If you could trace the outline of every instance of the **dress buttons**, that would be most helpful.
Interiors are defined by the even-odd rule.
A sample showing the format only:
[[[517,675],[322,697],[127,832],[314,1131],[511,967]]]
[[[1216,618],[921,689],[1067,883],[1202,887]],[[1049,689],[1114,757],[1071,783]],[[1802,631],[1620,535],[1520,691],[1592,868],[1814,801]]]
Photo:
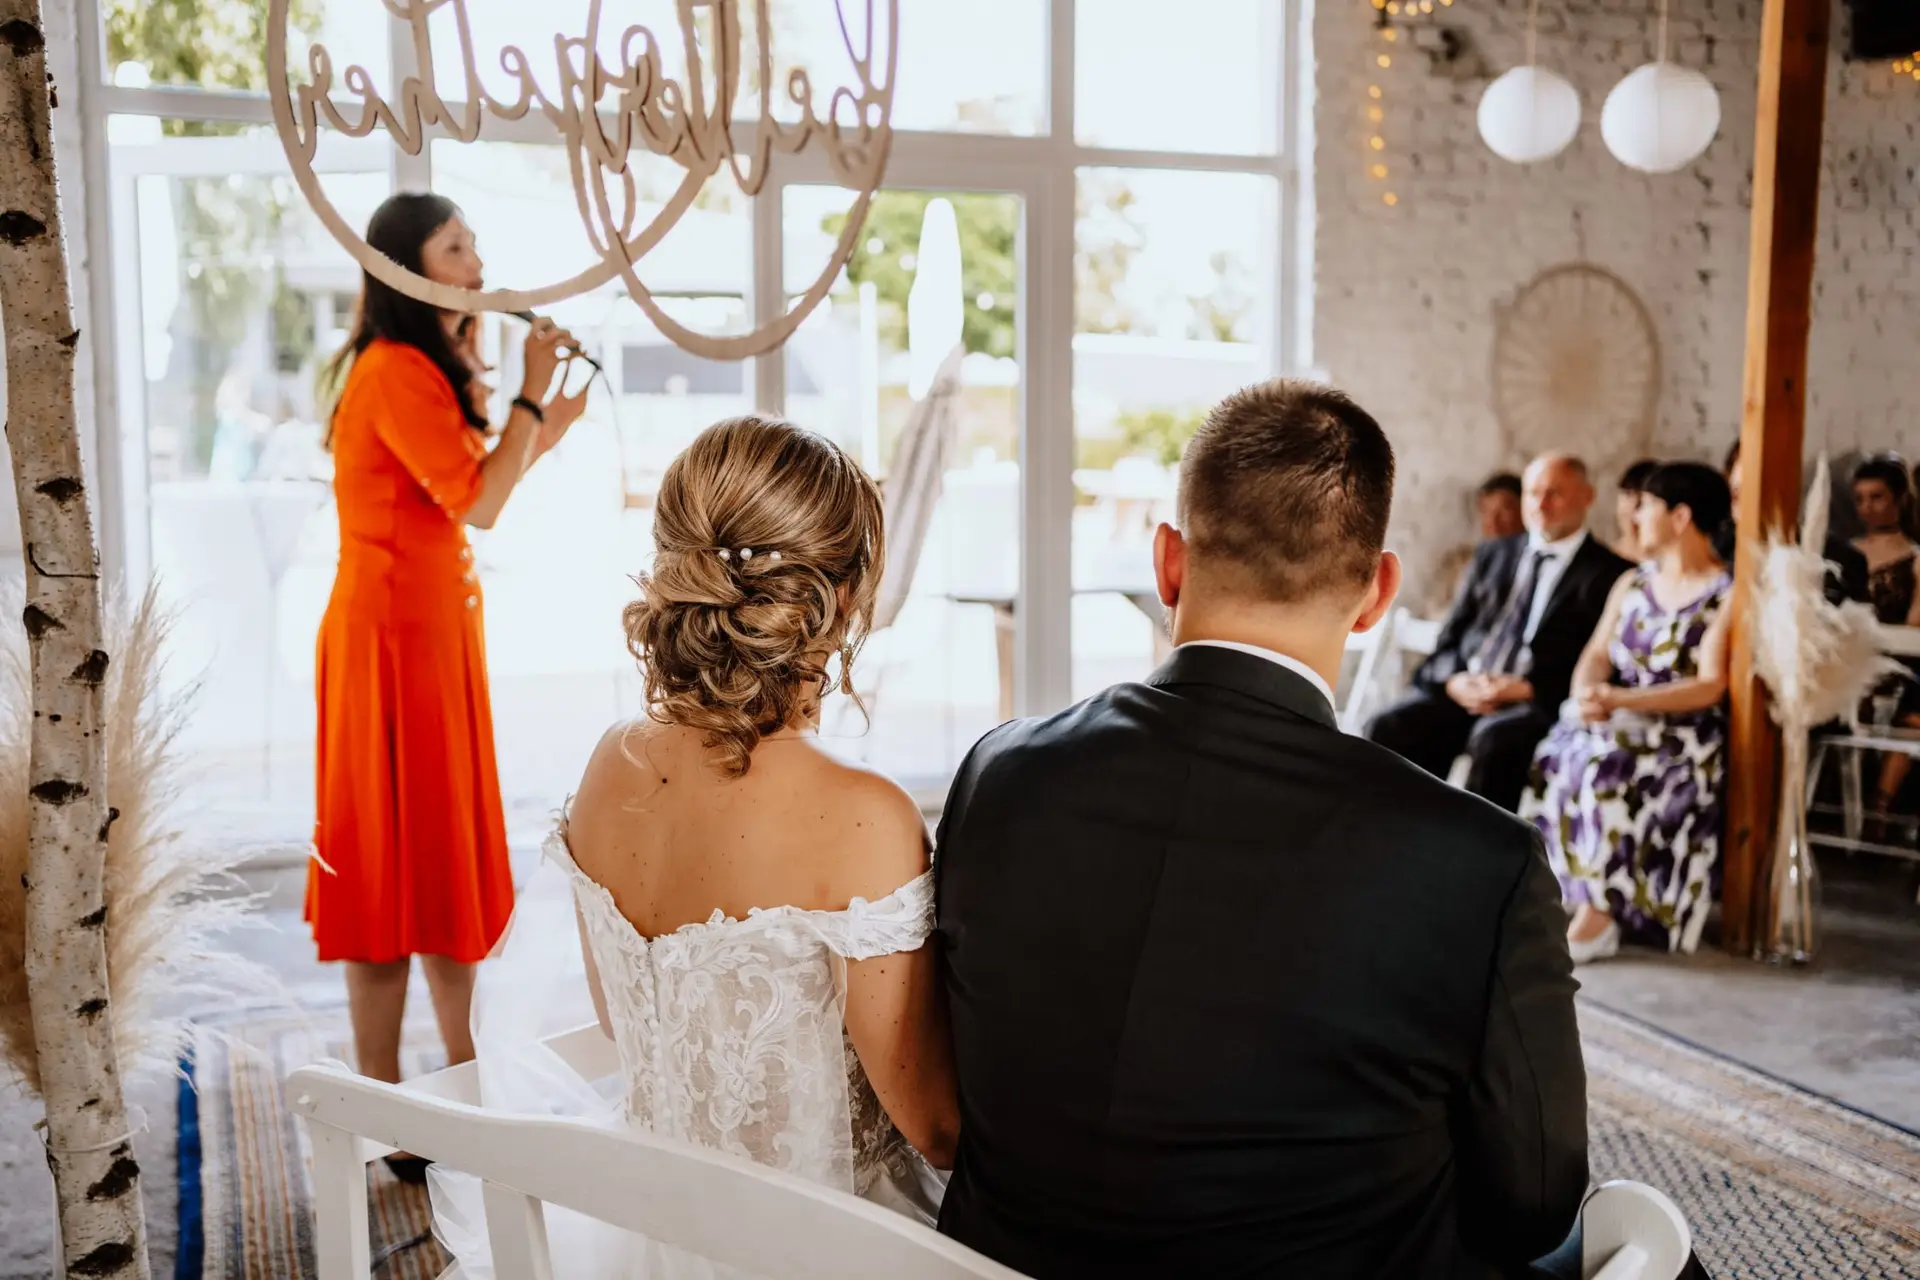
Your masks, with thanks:
[[[471,571],[467,571],[462,578],[462,583],[472,585],[477,581],[477,576]]]
[[[459,557],[462,562],[471,563],[474,557],[473,549],[469,546],[463,546],[460,550]]]
[[[477,607],[479,603],[479,597],[476,595],[470,595],[465,598],[465,607],[471,610]]]

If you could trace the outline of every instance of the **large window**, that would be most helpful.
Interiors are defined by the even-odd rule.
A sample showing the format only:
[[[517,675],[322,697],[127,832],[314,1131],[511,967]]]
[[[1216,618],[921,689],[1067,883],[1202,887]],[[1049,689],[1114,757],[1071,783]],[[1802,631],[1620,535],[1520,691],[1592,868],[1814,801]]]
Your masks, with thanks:
[[[886,180],[827,299],[775,356],[735,364],[697,359],[670,343],[617,282],[554,308],[605,367],[584,420],[517,493],[498,529],[477,536],[503,782],[514,839],[529,841],[571,785],[603,726],[643,710],[618,615],[650,553],[652,507],[664,466],[707,423],[749,409],[784,413],[841,441],[882,481],[901,516],[886,622],[855,674],[868,707],[830,706],[826,732],[834,746],[934,795],[973,741],[1008,715],[1043,712],[1149,668],[1166,650],[1148,559],[1153,524],[1170,516],[1180,447],[1211,400],[1307,358],[1297,137],[1303,0],[901,0],[896,133]],[[359,272],[304,207],[272,131],[264,84],[264,0],[199,0],[196,22],[157,21],[139,0],[101,0],[89,55],[111,195],[91,236],[115,319],[99,377],[120,418],[101,450],[117,495],[110,566],[136,581],[156,574],[177,616],[172,677],[197,685],[195,797],[247,842],[299,848],[312,821],[313,641],[337,556],[322,372],[349,325]],[[484,142],[435,139],[413,156],[384,137],[325,137],[316,168],[333,203],[356,225],[393,189],[430,187],[456,200],[475,229],[491,285],[543,284],[588,261],[565,156],[543,121],[489,122]],[[708,333],[741,332],[775,317],[817,278],[854,202],[816,156],[776,159],[773,179],[752,199],[722,173],[641,267],[649,288],[676,322]],[[294,63],[313,39],[390,86],[414,64],[410,38],[381,0],[291,0]],[[587,0],[468,0],[481,77],[499,79],[494,49],[513,42],[542,66],[556,31],[582,31]],[[820,105],[847,74],[835,0],[772,0],[778,86],[797,65],[811,71]],[[673,0],[606,0],[603,33],[637,22],[672,32]],[[449,100],[464,77],[447,7],[435,9],[436,73]],[[944,464],[931,477],[893,468],[902,440],[922,431],[942,440]],[[682,171],[647,155],[635,167],[638,200],[664,202]],[[489,317],[486,350],[510,387],[520,326]],[[758,108],[757,68],[748,69],[736,105],[742,118]],[[684,74],[669,40],[664,71]]]

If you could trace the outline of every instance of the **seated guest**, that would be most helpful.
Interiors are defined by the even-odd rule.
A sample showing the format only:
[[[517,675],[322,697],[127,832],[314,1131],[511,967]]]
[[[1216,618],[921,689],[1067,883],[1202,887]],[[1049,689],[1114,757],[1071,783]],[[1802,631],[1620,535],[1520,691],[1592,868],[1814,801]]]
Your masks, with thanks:
[[[1442,778],[1463,750],[1471,759],[1466,788],[1512,811],[1520,800],[1535,749],[1568,693],[1573,667],[1599,619],[1611,587],[1631,565],[1586,532],[1585,523],[1595,495],[1583,462],[1568,455],[1548,454],[1528,467],[1522,509],[1528,533],[1486,541],[1476,552],[1468,577],[1443,625],[1434,652],[1416,674],[1413,691],[1378,714],[1366,729],[1367,736]]]
[[[1829,569],[1826,583],[1828,600],[1837,604],[1850,600],[1864,603],[1869,599],[1867,561],[1860,551],[1830,526],[1823,550]],[[1736,519],[1731,514],[1715,538],[1715,550],[1731,572],[1734,568],[1737,545]],[[1727,455],[1722,468],[1736,514],[1741,491],[1740,441],[1736,440]]]
[[[1619,479],[1615,499],[1615,537],[1610,545],[1615,554],[1636,565],[1645,558],[1639,543],[1636,526],[1639,502],[1645,480],[1661,465],[1655,460],[1643,459],[1630,465]]]
[[[1348,634],[1379,622],[1398,587],[1398,560],[1384,550],[1395,459],[1380,425],[1343,394],[1285,379],[1245,388],[1214,408],[1187,447],[1179,473],[1178,523],[1156,531],[1154,573],[1177,648],[1145,683],[1121,683],[1051,718],[1007,723],[980,740],[957,772],[936,844],[936,908],[961,1099],[960,1149],[939,1221],[942,1232],[1037,1280],[1215,1277],[1390,1277],[1419,1280],[1516,1274],[1565,1238],[1588,1182],[1584,1076],[1558,890],[1531,830],[1336,726],[1330,692]]]
[[[1521,477],[1510,472],[1500,472],[1488,478],[1476,491],[1477,541],[1473,544],[1457,548],[1444,557],[1434,576],[1435,590],[1428,592],[1422,614],[1429,617],[1441,614],[1456,596],[1478,545],[1488,540],[1513,536],[1523,531]]]
[[[1920,591],[1916,591],[1919,548],[1908,532],[1913,520],[1913,497],[1907,468],[1896,456],[1885,455],[1864,461],[1852,474],[1853,505],[1865,533],[1852,543],[1866,560],[1868,598],[1880,623],[1892,626],[1920,626]],[[1920,727],[1920,685],[1896,675],[1880,687],[1878,695],[1894,699],[1894,721],[1902,727]],[[1891,808],[1910,769],[1911,757],[1891,752],[1883,758],[1874,810],[1882,820]],[[1908,663],[1920,675],[1920,664]]]
[[[1499,472],[1488,478],[1479,488],[1476,495],[1476,508],[1480,541],[1513,536],[1524,531],[1523,512],[1523,483],[1521,477],[1510,472]]]
[[[1693,952],[1708,914],[1721,837],[1721,790],[1725,770],[1727,666],[1731,578],[1709,535],[1727,519],[1731,497],[1725,479],[1705,464],[1664,465],[1645,482],[1637,529],[1651,559],[1619,582],[1573,676],[1573,701],[1540,748],[1533,782],[1520,810],[1541,832],[1570,904],[1578,906],[1567,936],[1575,963],[1613,956],[1624,936],[1669,950]]]

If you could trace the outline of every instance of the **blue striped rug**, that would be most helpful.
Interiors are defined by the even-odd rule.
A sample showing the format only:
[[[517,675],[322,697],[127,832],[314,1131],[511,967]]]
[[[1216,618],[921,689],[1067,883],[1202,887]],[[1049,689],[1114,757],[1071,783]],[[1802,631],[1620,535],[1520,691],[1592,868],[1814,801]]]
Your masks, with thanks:
[[[196,1030],[179,1092],[178,1180],[180,1189],[175,1280],[311,1280],[315,1277],[308,1144],[304,1128],[286,1108],[282,1082],[294,1068],[317,1060],[350,1058],[350,1033],[344,1008],[303,1015],[278,1010],[250,1013],[203,1024]],[[431,1235],[431,1214],[425,1187],[402,1184],[378,1161],[368,1169],[374,1277],[380,1280],[434,1280],[451,1262]],[[437,1068],[442,1050],[430,1018],[410,1020],[403,1042],[403,1070],[411,1077]]]

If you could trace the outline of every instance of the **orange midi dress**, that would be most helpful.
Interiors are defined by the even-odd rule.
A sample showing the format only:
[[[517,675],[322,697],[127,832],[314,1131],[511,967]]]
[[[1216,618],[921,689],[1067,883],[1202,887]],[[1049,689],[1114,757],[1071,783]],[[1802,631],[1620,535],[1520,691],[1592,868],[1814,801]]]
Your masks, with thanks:
[[[353,363],[332,425],[341,549],[336,579],[317,640],[317,819],[304,909],[322,961],[394,962],[421,953],[470,962],[485,958],[505,928],[513,900],[485,662],[481,594],[462,518],[479,494],[485,444],[462,417],[447,377],[417,348],[383,340],[372,343]]]

